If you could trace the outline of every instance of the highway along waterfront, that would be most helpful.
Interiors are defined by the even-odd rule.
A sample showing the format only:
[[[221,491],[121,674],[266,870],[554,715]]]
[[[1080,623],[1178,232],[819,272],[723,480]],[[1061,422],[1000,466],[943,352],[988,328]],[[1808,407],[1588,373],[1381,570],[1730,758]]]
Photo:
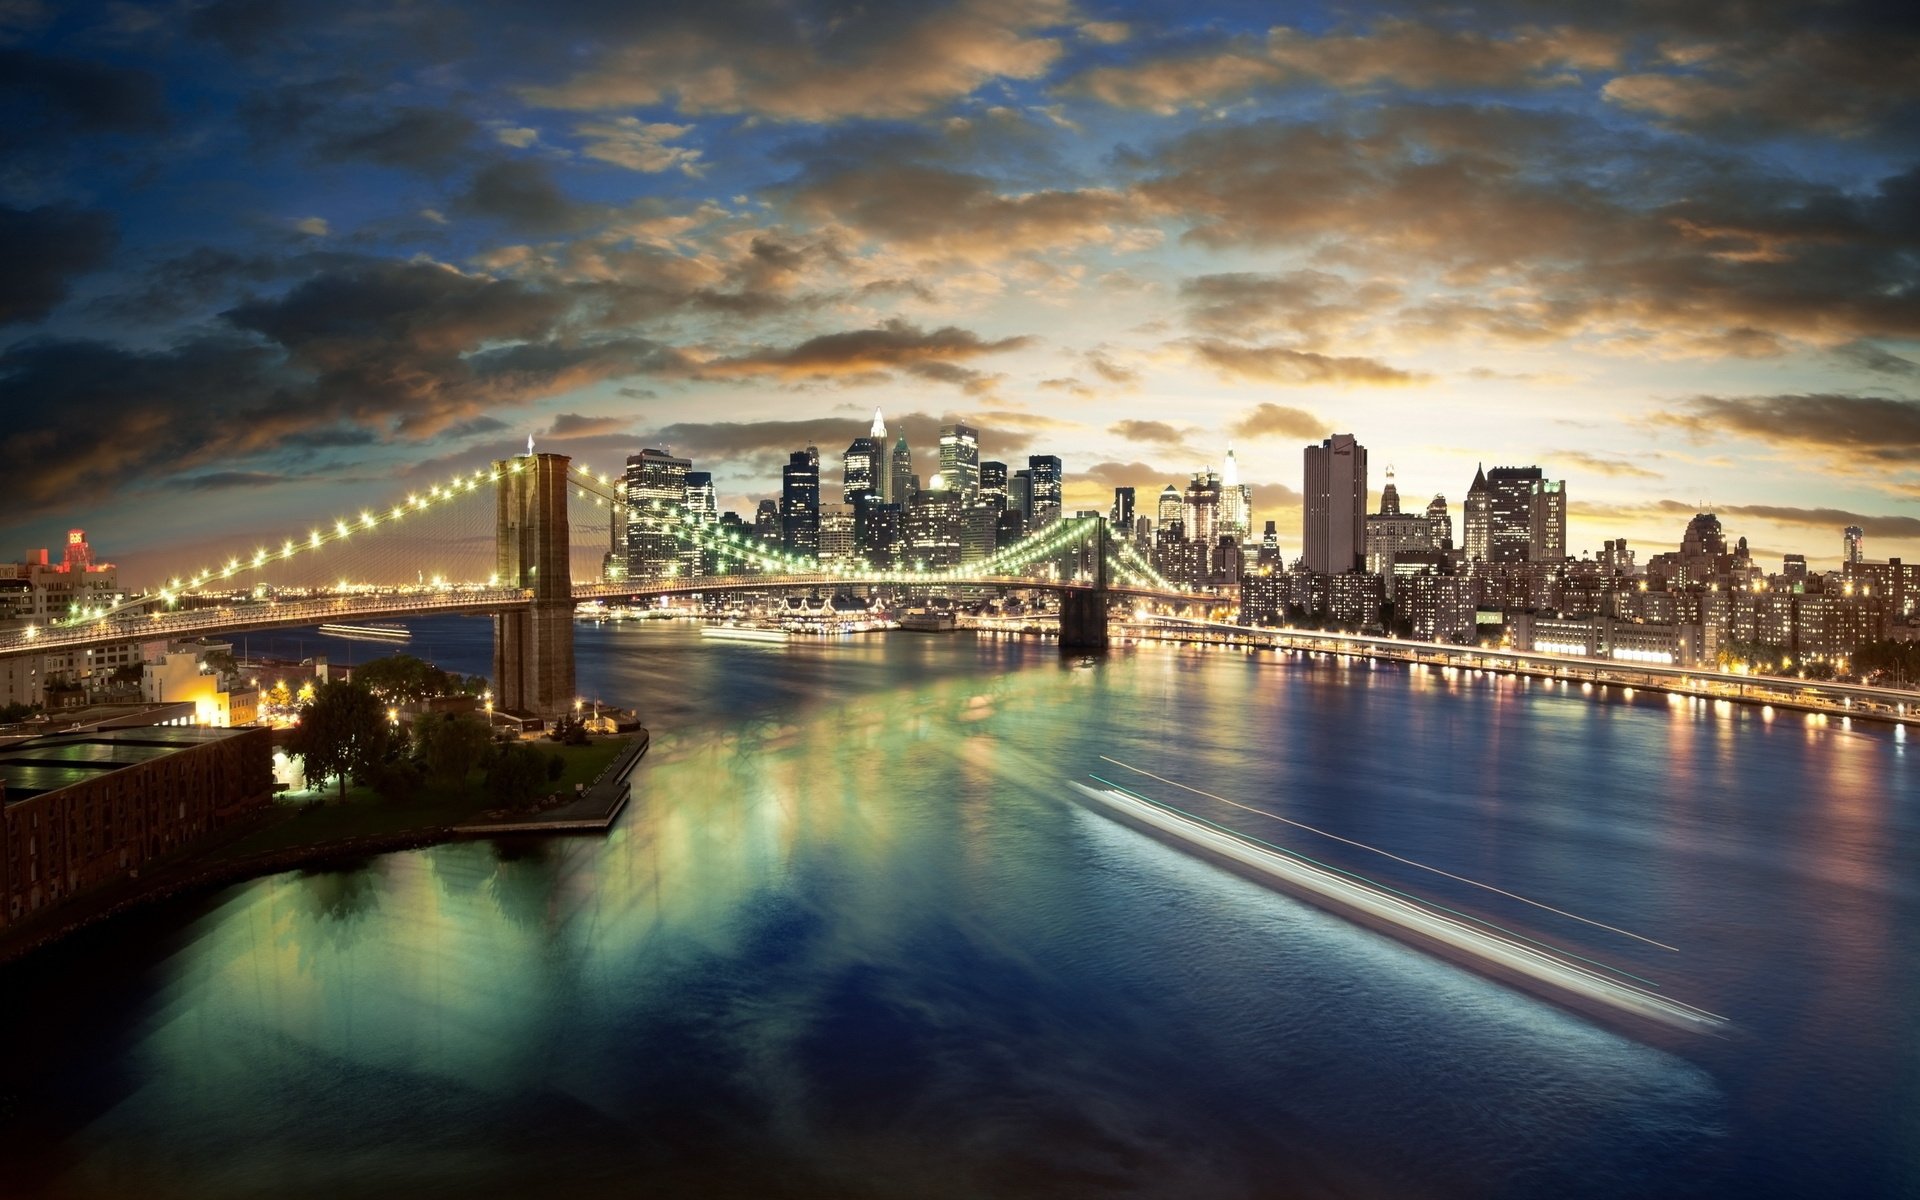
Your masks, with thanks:
[[[1920,949],[1920,783],[1907,730],[1883,723],[1768,719],[1760,708],[1556,687],[1492,672],[1221,648],[1138,646],[1086,665],[1039,641],[962,633],[762,644],[702,639],[690,623],[579,625],[582,694],[639,710],[655,739],[626,814],[608,838],[457,844],[375,858],[348,869],[279,875],[134,913],[0,971],[0,1154],[10,1195],[193,1197],[483,1195],[1357,1197],[1882,1196],[1920,1194],[1920,1047],[1910,1035]],[[1092,809],[1074,786],[1105,783],[1534,947],[1726,1023],[1701,1029],[1616,1027],[1260,884]],[[468,673],[486,669],[487,624],[451,615],[410,622],[410,651]]]

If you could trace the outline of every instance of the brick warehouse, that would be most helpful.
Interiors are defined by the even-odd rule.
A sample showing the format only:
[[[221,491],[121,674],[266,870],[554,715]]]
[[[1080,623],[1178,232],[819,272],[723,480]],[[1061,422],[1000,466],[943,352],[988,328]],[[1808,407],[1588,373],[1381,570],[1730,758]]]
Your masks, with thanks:
[[[270,800],[272,788],[271,729],[146,728],[41,736],[0,749],[0,929],[90,890],[137,873],[144,864],[175,853]]]

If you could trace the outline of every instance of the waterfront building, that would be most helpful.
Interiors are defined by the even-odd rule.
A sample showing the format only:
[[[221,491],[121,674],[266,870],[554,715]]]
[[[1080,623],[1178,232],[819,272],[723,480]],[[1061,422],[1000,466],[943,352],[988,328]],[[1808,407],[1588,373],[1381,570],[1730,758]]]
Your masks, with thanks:
[[[1468,491],[1463,510],[1463,546],[1465,559],[1469,563],[1493,562],[1491,546],[1492,532],[1491,494],[1483,467],[1477,467],[1476,475]]]
[[[978,430],[968,424],[956,422],[942,425],[940,432],[940,474],[943,487],[964,502],[969,501],[979,491],[980,483]]]
[[[1396,569],[1394,603],[1412,636],[1423,641],[1465,643],[1472,642],[1483,582],[1468,574],[1446,574],[1437,569],[1424,570],[1417,573],[1404,573]]]
[[[1362,564],[1365,552],[1365,519],[1367,484],[1367,452],[1351,434],[1338,434],[1304,450],[1303,544],[1308,572],[1333,575],[1356,569]]]
[[[1239,619],[1242,624],[1269,626],[1277,626],[1284,623],[1290,598],[1290,589],[1287,575],[1270,567],[1263,567],[1253,572],[1244,574],[1240,581],[1240,600]]]
[[[690,460],[674,456],[662,450],[650,448],[627,458],[624,483],[629,513],[627,528],[627,575],[630,580],[650,582],[672,578],[685,573],[685,561],[677,528],[685,512]]]
[[[1386,599],[1384,581],[1381,576],[1358,571],[1350,571],[1332,575],[1329,579],[1327,607],[1328,614],[1340,624],[1365,630],[1380,630],[1382,612]]]
[[[916,496],[905,512],[905,528],[906,546],[903,566],[934,570],[956,566],[961,561],[963,500],[961,494],[942,486],[945,476],[936,476],[933,485]]]
[[[108,883],[135,876],[150,862],[191,849],[196,843],[269,801],[272,790],[272,730],[226,730],[168,727],[52,735],[25,740],[0,749],[0,927],[13,924]]]
[[[1063,503],[1064,472],[1061,459],[1050,454],[1028,457],[1028,470],[1031,481],[1031,493],[1030,528],[1037,530],[1044,528],[1061,517]]]
[[[1860,526],[1848,526],[1843,531],[1842,565],[1864,562],[1864,532]]]
[[[817,447],[810,446],[792,453],[782,475],[782,496],[780,505],[781,546],[786,554],[806,558],[817,558],[819,547],[819,476]]]

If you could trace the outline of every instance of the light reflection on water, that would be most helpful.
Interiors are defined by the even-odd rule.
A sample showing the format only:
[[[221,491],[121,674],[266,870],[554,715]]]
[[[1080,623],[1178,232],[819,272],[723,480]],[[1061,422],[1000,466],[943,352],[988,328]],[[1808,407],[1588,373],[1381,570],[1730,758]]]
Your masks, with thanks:
[[[1076,670],[1040,646],[959,636],[775,648],[697,643],[686,629],[583,629],[582,686],[610,701],[641,703],[657,735],[628,816],[605,841],[462,845],[381,858],[356,871],[280,875],[119,926],[4,976],[30,1015],[0,1031],[0,1079],[15,1131],[5,1148],[33,1186],[76,1195],[436,1194],[1027,1195],[1892,1195],[1912,1179],[1914,1043],[1905,1016],[1916,921],[1914,782],[1890,734],[1776,725],[1682,706],[1264,655],[1145,651]],[[1303,844],[1230,809],[1194,811],[1661,979],[1680,998],[1734,1017],[1734,1039],[1653,1046],[1602,1029],[1221,872],[1066,802],[1060,782],[1099,768],[1102,753],[1682,946],[1678,957],[1500,908],[1356,852]],[[473,622],[444,623],[444,666],[483,644]]]

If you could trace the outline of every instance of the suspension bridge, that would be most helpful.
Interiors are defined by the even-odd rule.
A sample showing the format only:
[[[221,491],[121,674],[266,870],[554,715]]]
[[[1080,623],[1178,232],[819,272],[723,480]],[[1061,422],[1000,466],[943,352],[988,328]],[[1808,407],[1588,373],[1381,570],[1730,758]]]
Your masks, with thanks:
[[[365,509],[220,563],[171,576],[166,583],[109,606],[76,610],[48,624],[0,635],[0,657],[72,652],[132,641],[193,638],[360,620],[444,614],[485,614],[494,620],[494,687],[502,709],[547,717],[570,709],[574,698],[573,618],[577,604],[799,589],[1033,590],[1058,594],[1062,650],[1104,650],[1112,601],[1212,604],[1217,598],[1172,586],[1129,542],[1110,539],[1103,517],[1063,518],[978,560],[955,566],[903,565],[885,569],[785,553],[742,530],[700,520],[680,506],[629,504],[618,479],[573,464],[569,455],[531,452],[414,492],[384,507]],[[683,562],[715,565],[719,570],[653,579],[606,580],[596,542],[622,556],[622,531],[634,526],[671,537],[685,552]]]

